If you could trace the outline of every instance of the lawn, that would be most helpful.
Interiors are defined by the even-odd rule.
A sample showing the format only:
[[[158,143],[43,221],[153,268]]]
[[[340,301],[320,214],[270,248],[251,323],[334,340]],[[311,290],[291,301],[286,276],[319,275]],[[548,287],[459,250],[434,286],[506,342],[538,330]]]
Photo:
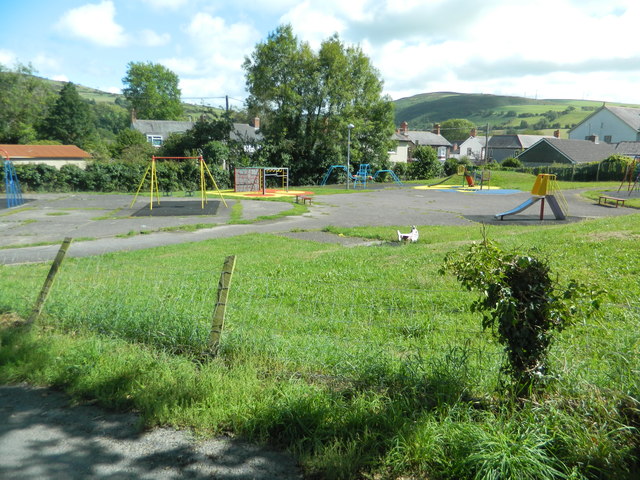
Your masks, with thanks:
[[[141,251],[65,260],[39,324],[29,332],[7,326],[18,317],[27,317],[48,271],[48,264],[0,266],[0,310],[5,326],[0,332],[0,382],[26,381],[55,387],[110,408],[140,411],[146,426],[165,425],[191,429],[203,435],[229,433],[282,448],[294,453],[310,478],[425,478],[434,479],[511,478],[633,479],[638,475],[640,372],[640,262],[637,254],[640,214],[557,226],[503,226],[489,229],[488,236],[503,246],[546,258],[561,282],[573,278],[608,289],[598,316],[581,320],[557,336],[551,350],[547,390],[519,403],[500,389],[502,350],[469,307],[475,295],[464,290],[453,276],[439,273],[446,252],[463,252],[470,242],[482,239],[480,226],[448,227],[418,226],[430,234],[416,244],[400,245],[393,243],[355,248],[256,234]],[[238,256],[219,356],[207,356],[207,343],[220,270],[225,256]],[[395,227],[367,227],[334,232],[388,240]]]

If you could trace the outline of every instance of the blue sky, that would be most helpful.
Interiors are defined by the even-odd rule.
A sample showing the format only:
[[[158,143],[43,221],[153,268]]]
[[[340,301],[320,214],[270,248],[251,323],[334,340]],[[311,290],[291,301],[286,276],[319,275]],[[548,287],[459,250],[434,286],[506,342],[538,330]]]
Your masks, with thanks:
[[[11,67],[17,62],[32,64],[41,76],[110,91],[120,91],[128,61],[148,61],[165,65],[178,75],[183,96],[221,106],[225,95],[232,97],[232,105],[239,106],[246,95],[242,62],[280,23],[291,23],[297,36],[316,49],[320,42],[336,32],[345,43],[360,45],[381,74],[387,94],[396,99],[424,92],[443,91],[527,96],[534,98],[571,98],[640,104],[640,42],[636,36],[640,19],[640,3],[635,0],[465,0],[239,0],[232,2],[207,0],[1,0],[3,25],[0,47],[0,64]]]

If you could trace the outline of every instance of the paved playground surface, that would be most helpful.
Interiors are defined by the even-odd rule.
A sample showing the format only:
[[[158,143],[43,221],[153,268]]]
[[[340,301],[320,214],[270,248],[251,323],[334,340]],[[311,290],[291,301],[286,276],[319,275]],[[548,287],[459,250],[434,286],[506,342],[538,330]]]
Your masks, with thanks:
[[[289,234],[293,231],[319,232],[326,227],[438,225],[465,225],[475,223],[506,225],[562,224],[592,218],[633,214],[638,210],[632,208],[603,206],[580,196],[580,191],[564,191],[569,208],[567,220],[556,221],[549,209],[545,212],[545,220],[539,221],[539,205],[498,221],[494,215],[511,209],[530,198],[530,192],[506,191],[460,191],[409,186],[394,186],[364,192],[315,196],[307,214],[243,224],[228,224],[233,206],[240,202],[242,220],[255,220],[259,217],[275,215],[291,208],[291,203],[248,199],[228,199],[226,207],[217,196],[211,195],[203,208],[201,199],[192,197],[169,197],[161,199],[160,204],[150,208],[148,198],[138,197],[135,201],[132,195],[63,194],[26,194],[24,206],[0,210],[0,264],[46,261],[54,258],[60,242],[67,236],[75,239],[68,252],[68,256],[85,256],[117,251],[135,250],[159,246],[253,233]],[[330,241],[330,235],[317,233],[317,241]],[[189,225],[199,225],[196,231],[175,230]],[[395,236],[395,228],[390,228],[390,240]],[[339,241],[354,244],[353,238]],[[305,238],[312,240],[314,236],[308,233]]]

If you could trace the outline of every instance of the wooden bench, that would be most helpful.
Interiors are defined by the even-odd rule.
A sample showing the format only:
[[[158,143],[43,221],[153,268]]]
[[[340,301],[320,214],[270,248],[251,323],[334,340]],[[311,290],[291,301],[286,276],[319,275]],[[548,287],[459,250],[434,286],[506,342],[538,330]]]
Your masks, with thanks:
[[[610,196],[602,195],[600,196],[599,197],[598,204],[601,205],[615,205],[615,209],[619,206],[624,206],[625,200],[620,198]]]
[[[305,204],[308,202],[310,206],[312,202],[312,198],[311,196],[303,195],[296,195],[296,203],[300,203]]]

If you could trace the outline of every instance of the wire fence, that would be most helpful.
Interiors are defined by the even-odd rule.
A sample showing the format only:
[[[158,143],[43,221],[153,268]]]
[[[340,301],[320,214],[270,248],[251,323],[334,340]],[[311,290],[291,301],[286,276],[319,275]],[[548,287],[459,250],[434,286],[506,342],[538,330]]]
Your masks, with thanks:
[[[257,275],[240,267],[234,274],[219,354],[230,356],[246,355],[291,365],[292,370],[353,375],[364,370],[375,370],[376,366],[416,358],[443,358],[453,352],[463,352],[468,368],[497,372],[503,358],[502,349],[482,327],[480,317],[468,310],[474,295],[460,289],[390,286],[382,288],[364,281],[345,280],[339,277],[318,279],[278,272]],[[66,331],[88,331],[150,345],[175,353],[203,353],[208,351],[213,311],[215,307],[221,266],[185,265],[169,270],[153,265],[131,265],[115,256],[66,261],[58,276],[44,310],[43,322]],[[614,352],[640,352],[640,302],[633,298],[624,304],[608,303],[601,308],[609,317],[581,323],[561,335],[552,352],[553,360],[564,368],[581,368],[591,377],[612,375],[611,364],[623,361]],[[49,267],[43,264],[20,268],[20,282],[2,281],[0,305],[3,311],[15,311],[26,317],[33,305]],[[631,370],[615,373],[627,376],[635,367],[637,360],[625,359]],[[3,267],[4,276],[10,276],[13,267]]]

